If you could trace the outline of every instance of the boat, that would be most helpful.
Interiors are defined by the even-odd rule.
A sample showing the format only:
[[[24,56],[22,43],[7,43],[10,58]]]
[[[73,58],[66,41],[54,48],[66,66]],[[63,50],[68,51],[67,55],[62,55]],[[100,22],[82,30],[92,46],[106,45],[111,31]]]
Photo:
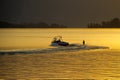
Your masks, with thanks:
[[[55,36],[53,39],[52,43],[51,41],[51,46],[68,46],[69,44],[69,43],[62,40],[62,36]]]

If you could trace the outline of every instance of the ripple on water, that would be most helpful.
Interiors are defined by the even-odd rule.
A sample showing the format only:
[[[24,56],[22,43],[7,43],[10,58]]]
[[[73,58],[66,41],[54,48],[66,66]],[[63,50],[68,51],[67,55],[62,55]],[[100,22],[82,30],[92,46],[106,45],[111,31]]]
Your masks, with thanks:
[[[83,50],[85,51],[81,51],[63,52],[59,52],[48,54],[24,54],[8,55],[0,56],[0,78],[3,79],[8,79],[6,78],[13,79],[29,79],[27,78],[34,79],[72,79],[91,80],[116,80],[120,79],[120,51],[104,50]]]

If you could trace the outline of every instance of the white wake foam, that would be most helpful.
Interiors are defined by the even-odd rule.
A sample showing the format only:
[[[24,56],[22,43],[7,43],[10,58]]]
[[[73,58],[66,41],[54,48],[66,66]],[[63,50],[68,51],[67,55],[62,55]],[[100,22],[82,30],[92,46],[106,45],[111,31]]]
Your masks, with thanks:
[[[0,54],[19,54],[17,53],[24,54],[37,53],[51,53],[64,51],[64,52],[68,51],[69,53],[69,51],[82,50],[87,50],[100,49],[109,49],[109,47],[102,46],[98,46],[84,45],[80,45],[72,44],[69,46],[59,46],[52,48],[40,49],[26,50],[14,50],[4,51],[0,51]]]

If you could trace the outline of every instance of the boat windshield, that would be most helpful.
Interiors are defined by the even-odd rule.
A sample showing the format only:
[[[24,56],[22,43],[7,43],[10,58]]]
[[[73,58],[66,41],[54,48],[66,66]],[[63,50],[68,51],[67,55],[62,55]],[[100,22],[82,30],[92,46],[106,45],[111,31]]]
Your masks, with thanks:
[[[53,38],[53,42],[61,42],[62,40],[62,36],[56,36]]]

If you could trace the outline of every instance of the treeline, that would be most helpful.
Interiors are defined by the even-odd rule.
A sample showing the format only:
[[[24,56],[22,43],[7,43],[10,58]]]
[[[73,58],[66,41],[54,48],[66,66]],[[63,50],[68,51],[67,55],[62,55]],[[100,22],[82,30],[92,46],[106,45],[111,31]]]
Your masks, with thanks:
[[[108,21],[104,21],[99,24],[100,23],[92,23],[88,24],[88,28],[120,28],[120,19],[118,18],[113,18],[112,20]]]
[[[17,24],[6,22],[0,21],[0,28],[67,28],[67,26],[58,24],[56,23],[50,24],[50,25],[44,22],[34,23],[23,23]]]

